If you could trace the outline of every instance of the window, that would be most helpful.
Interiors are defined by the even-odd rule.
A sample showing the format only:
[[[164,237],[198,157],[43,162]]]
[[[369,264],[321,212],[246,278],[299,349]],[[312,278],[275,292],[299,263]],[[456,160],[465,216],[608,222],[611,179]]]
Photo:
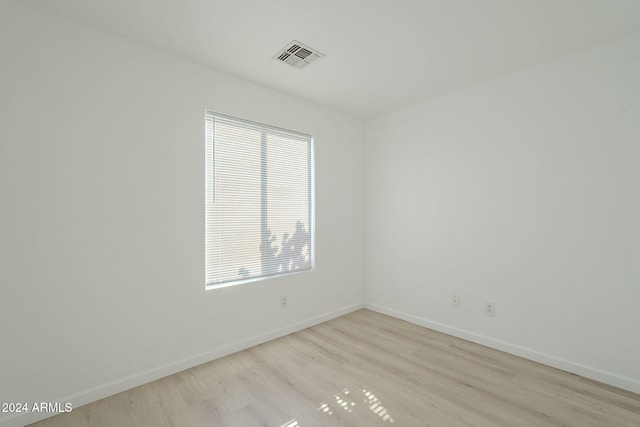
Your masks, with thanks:
[[[313,258],[312,137],[215,113],[206,112],[206,288],[210,289],[269,277],[313,269]]]

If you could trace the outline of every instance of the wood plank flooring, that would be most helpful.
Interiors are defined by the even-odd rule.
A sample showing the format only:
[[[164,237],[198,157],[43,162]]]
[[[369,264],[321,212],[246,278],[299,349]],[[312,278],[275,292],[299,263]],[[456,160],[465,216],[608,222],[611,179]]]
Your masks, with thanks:
[[[622,390],[367,310],[361,310],[336,319],[124,392],[32,425],[40,427],[209,426],[231,427],[408,426],[640,426],[640,395]]]

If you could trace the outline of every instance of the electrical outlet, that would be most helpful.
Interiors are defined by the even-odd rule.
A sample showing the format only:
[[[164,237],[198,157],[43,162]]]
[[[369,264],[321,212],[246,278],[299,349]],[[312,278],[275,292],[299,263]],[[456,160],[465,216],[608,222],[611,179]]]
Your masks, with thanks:
[[[485,303],[485,315],[491,317],[495,317],[495,304],[493,303]]]
[[[459,308],[460,306],[460,296],[456,294],[453,294],[451,297],[451,305],[454,307]]]
[[[280,297],[280,308],[282,308],[283,309],[288,307],[288,297],[285,295]]]

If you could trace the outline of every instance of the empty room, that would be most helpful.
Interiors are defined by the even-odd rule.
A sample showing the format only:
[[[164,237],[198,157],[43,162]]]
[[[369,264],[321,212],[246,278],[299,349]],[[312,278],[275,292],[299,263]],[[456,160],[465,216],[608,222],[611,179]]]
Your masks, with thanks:
[[[1,0],[0,13],[0,427],[148,426],[293,427],[346,426],[640,426],[640,0]]]

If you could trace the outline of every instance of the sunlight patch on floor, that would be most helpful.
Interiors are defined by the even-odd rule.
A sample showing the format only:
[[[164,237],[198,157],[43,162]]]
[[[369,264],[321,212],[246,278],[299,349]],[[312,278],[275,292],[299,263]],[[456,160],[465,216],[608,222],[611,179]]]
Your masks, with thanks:
[[[333,412],[331,408],[327,403],[323,402],[322,402],[319,408],[317,409],[329,415],[333,415]]]
[[[345,388],[341,391],[344,396],[338,395],[339,394],[334,395],[336,402],[341,408],[350,413],[355,405],[355,402],[351,401],[347,397],[349,394],[349,390]]]
[[[362,390],[362,391],[366,398],[365,403],[369,408],[372,412],[379,416],[382,420],[393,424],[394,420],[391,416],[386,408],[382,404],[378,398],[371,392],[365,389]]]
[[[328,415],[334,415],[334,408],[341,408],[350,414],[357,406],[353,396],[347,388],[345,388],[338,394],[334,394],[335,404],[333,407],[327,402],[321,402],[320,406],[316,409]],[[387,408],[384,407],[379,399],[372,392],[362,388],[363,398],[363,402],[368,409],[379,417],[383,422],[394,423],[394,421]],[[290,426],[282,426],[286,427]]]

